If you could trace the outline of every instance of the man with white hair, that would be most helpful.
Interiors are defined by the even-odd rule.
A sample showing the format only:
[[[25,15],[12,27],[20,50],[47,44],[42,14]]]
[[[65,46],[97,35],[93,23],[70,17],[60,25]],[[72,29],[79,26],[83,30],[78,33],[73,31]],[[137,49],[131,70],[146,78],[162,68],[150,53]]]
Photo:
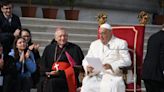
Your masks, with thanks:
[[[53,42],[47,46],[46,47],[43,53],[41,60],[41,70],[40,68],[41,74],[41,80],[40,85],[43,85],[38,88],[38,92],[76,92],[76,88],[79,86],[78,79],[78,74],[76,66],[80,66],[82,62],[84,55],[83,57],[83,53],[80,47],[74,43],[68,42],[68,35],[65,28],[59,27],[55,30],[54,37],[55,38]]]
[[[124,40],[120,39],[116,37],[112,34],[112,28],[109,24],[105,23],[100,26],[100,39],[97,40],[92,42],[90,46],[89,50],[83,61],[83,66],[86,73],[86,77],[83,80],[81,91],[82,92],[125,92],[125,85],[123,80],[121,71],[119,68],[119,67],[124,66],[129,66],[131,65],[131,61],[130,56],[128,51],[127,42]],[[88,63],[87,59],[88,57],[93,58],[99,58],[102,63],[103,69],[99,71],[95,70],[93,66]],[[90,61],[93,62],[95,61]]]

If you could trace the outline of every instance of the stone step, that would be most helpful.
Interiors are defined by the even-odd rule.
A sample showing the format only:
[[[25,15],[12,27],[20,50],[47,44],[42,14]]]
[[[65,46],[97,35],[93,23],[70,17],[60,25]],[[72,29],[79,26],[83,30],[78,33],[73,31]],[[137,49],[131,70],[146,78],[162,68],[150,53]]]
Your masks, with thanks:
[[[73,40],[69,40],[67,41],[72,42],[78,45],[82,48],[89,48],[89,46],[91,42],[92,41],[81,41]],[[40,47],[44,47],[48,45],[48,43],[49,45],[52,40],[48,40],[40,39],[33,39],[34,44],[35,43],[39,43],[40,45]]]
[[[68,36],[69,34],[69,38],[67,39],[71,40],[75,40],[76,39],[78,41],[91,41],[96,40],[97,35],[96,37],[96,35],[82,34],[75,34],[69,33]],[[31,32],[32,34],[33,39],[39,39],[50,40],[54,38],[54,32]]]
[[[98,26],[97,22],[91,21],[81,21],[67,20],[52,19],[35,18],[32,18],[20,17],[21,21],[22,24],[23,22],[23,25],[34,24],[38,25],[51,26],[57,26],[72,27],[76,27],[74,28],[78,27],[76,28],[80,27],[83,28],[84,27],[89,28],[87,27],[92,28],[94,28]]]
[[[96,39],[97,31],[97,24],[96,22],[80,21],[61,20],[54,19],[50,19],[32,18],[21,18],[22,26],[31,30],[32,35],[33,39],[33,41],[38,43],[42,46],[40,47],[44,47],[51,42],[51,40],[55,37],[53,36],[55,28],[60,25],[62,25],[67,31],[69,35],[69,41],[73,42],[80,46],[83,49],[89,48],[90,43],[94,40]],[[146,25],[145,28],[144,46],[144,54],[146,53],[147,43],[148,38],[153,34],[158,31],[159,31],[160,27],[161,26],[155,25]],[[124,24],[119,24],[122,25]]]
[[[146,25],[145,28],[146,31],[157,32],[163,27],[160,25]]]
[[[69,41],[72,42],[76,43],[78,45],[83,49],[84,48],[89,48],[90,43],[94,40],[96,39],[96,35],[79,34],[71,34],[70,32],[69,37]],[[33,40],[35,42],[40,44],[42,48],[43,47],[44,47],[49,44],[54,37],[53,36],[53,32],[32,32]],[[145,32],[144,45],[144,56],[145,56],[147,45],[147,41],[150,36],[155,32],[153,31],[147,31]]]
[[[78,35],[74,36],[69,35],[69,41],[72,41],[76,39],[76,42],[80,41],[78,42],[85,41],[90,41],[86,43],[87,44],[83,43],[82,44],[76,43],[77,44],[81,45],[79,46],[84,45],[86,47],[88,47],[90,43],[96,39],[96,37],[88,37],[90,36],[86,37],[83,37],[79,36],[78,38]],[[42,44],[40,45],[43,46],[47,45],[48,42],[49,44],[54,37],[49,35],[45,36],[38,35],[41,37],[35,36],[35,34],[31,36],[33,36],[33,41],[37,43],[38,43]],[[147,41],[149,37],[145,37],[144,42],[144,49],[148,48],[147,47]]]
[[[72,41],[74,43],[81,47],[82,51],[83,51],[84,55],[86,55],[88,51],[90,43],[79,43],[75,41]],[[50,40],[48,43],[47,41],[47,44],[43,43],[45,44],[40,44],[44,46],[40,46],[39,51],[41,56],[46,45],[50,44]],[[148,50],[144,49],[143,52],[143,60],[146,54],[146,51]],[[39,41],[35,41],[38,43],[39,43]],[[40,43],[41,43],[41,42],[40,41]],[[71,41],[70,41],[70,42],[71,42]]]
[[[65,27],[68,33],[81,34],[96,35],[97,33],[97,28],[91,28],[83,27],[85,28],[81,27],[70,27],[64,26],[64,29]],[[26,24],[22,24],[23,28],[27,28],[33,32],[48,32],[52,33],[56,30],[54,29],[58,26],[53,26],[45,25],[47,26],[43,25],[38,25]]]
[[[97,30],[95,33],[95,29],[90,29],[90,31],[85,29],[82,28],[80,31],[79,30],[75,30],[77,31],[75,32],[74,33],[75,29],[73,28],[69,28],[71,29],[67,28],[69,30],[67,31],[69,35],[69,37],[78,37],[76,36],[80,37],[78,36],[83,37],[85,37],[83,38],[87,37],[95,39],[97,36]],[[36,38],[39,37],[41,37],[42,39],[42,37],[46,39],[48,39],[54,36],[54,31],[50,30],[42,30],[44,29],[40,30],[39,29],[35,30],[33,30],[35,29],[31,30],[32,36]],[[145,37],[143,37],[147,40],[151,35],[155,33],[154,31],[146,31],[145,33]],[[93,34],[89,34],[89,32],[90,32],[93,31]],[[80,32],[82,29],[83,29],[82,33]],[[25,27],[24,25],[23,27]],[[79,33],[76,33],[77,32]]]
[[[47,45],[47,42],[50,42],[54,37],[54,32],[32,32],[33,41],[40,43],[41,43],[41,46],[43,46]],[[92,42],[92,41],[96,40],[96,35],[81,34],[75,34],[69,33],[69,40],[75,40],[76,38],[76,41],[88,41]],[[144,42],[144,46],[145,50],[147,46],[147,41],[150,36],[154,33],[154,31],[150,32],[152,31],[147,31],[145,33]],[[91,43],[87,43],[89,44]],[[81,43],[80,45],[82,45]],[[88,46],[90,45],[86,45]],[[37,41],[38,40],[40,41]]]

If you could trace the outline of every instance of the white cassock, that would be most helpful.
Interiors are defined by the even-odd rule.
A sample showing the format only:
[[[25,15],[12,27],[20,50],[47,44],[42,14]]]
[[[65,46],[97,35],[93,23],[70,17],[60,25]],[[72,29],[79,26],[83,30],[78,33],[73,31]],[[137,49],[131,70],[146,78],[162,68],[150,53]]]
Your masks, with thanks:
[[[101,41],[102,40],[97,40],[91,43],[89,50],[86,56],[87,57],[93,57],[100,58],[100,59],[102,62],[102,64],[109,64],[111,65],[114,72],[111,71],[111,69],[106,70],[102,72],[98,75],[92,77],[86,76],[83,80],[82,85],[81,92],[125,92],[125,85],[122,76],[122,74],[119,68],[121,66],[130,66],[131,64],[131,59],[128,50],[127,42],[124,40],[118,38],[114,36],[112,36],[112,38],[108,43],[108,45],[103,45]],[[83,65],[85,72],[87,71],[86,68],[88,64],[84,57],[83,64]]]

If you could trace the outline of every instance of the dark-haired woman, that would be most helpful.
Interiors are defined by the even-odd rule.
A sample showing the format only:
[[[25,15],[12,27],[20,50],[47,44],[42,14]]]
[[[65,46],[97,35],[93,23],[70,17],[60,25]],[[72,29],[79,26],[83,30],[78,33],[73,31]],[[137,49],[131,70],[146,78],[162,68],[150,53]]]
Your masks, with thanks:
[[[30,92],[30,90],[32,86],[31,74],[35,72],[36,68],[35,60],[34,57],[33,53],[29,50],[28,51],[26,40],[22,37],[17,37],[14,42],[14,46],[13,44],[14,49],[10,51],[12,52],[9,53],[9,55],[13,56],[15,61],[16,61],[16,65],[18,72],[19,70],[18,77],[18,86],[19,92]]]
[[[32,74],[33,86],[33,88],[36,88],[38,81],[39,83],[40,74],[39,67],[40,55],[38,50],[39,48],[39,44],[34,43],[32,42],[32,38],[31,33],[29,29],[22,29],[21,33],[20,34],[21,38],[22,37],[26,40],[29,51],[30,50],[33,52],[37,67],[36,71]]]

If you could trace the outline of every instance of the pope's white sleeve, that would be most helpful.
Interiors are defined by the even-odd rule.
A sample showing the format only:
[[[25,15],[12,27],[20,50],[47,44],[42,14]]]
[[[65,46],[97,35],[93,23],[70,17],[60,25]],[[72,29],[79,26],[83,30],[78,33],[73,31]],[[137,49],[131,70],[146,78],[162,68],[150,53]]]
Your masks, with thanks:
[[[120,44],[119,50],[120,48],[119,53],[119,59],[116,61],[112,63],[111,62],[112,69],[115,71],[113,72],[117,72],[120,71],[119,67],[122,66],[130,66],[131,64],[131,60],[127,45],[127,42],[125,41],[124,40],[122,44]]]

